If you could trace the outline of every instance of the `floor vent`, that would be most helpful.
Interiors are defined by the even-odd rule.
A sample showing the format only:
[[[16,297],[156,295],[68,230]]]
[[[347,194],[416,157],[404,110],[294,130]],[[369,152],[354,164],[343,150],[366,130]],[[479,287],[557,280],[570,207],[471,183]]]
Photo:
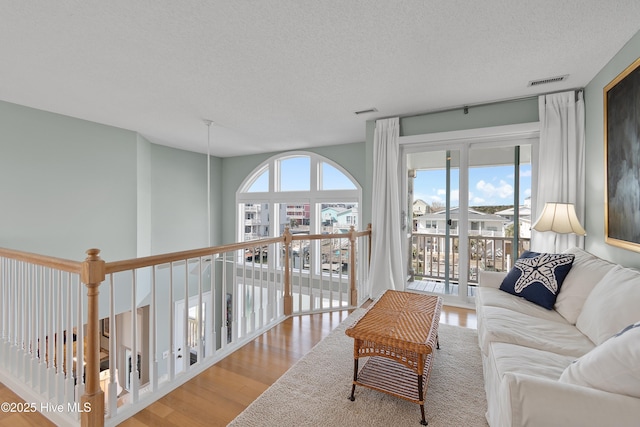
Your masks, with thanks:
[[[528,86],[531,87],[546,84],[554,83],[564,81],[568,78],[569,75],[562,75],[564,76],[559,76],[541,79],[537,80],[533,80],[528,83]]]

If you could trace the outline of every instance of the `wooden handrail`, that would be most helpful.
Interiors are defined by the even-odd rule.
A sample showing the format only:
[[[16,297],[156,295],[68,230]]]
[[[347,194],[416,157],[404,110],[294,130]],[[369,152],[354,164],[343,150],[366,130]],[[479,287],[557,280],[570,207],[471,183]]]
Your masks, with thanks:
[[[257,246],[263,246],[275,243],[284,243],[284,237],[277,237],[275,238],[263,239],[198,249],[145,257],[137,258],[106,263],[106,274],[108,274],[156,265],[167,264],[173,262],[219,254],[239,250],[253,248]]]
[[[66,272],[80,274],[82,263],[77,261],[43,255],[4,248],[0,248],[0,257],[4,257],[37,265],[59,270]]]

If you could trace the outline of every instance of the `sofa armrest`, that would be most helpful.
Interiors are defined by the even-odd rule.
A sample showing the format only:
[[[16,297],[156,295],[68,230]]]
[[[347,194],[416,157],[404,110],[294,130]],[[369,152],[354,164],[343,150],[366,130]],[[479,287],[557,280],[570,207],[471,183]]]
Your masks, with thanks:
[[[478,285],[481,287],[486,287],[499,288],[504,278],[507,274],[506,272],[502,272],[486,271],[480,270],[478,276]]]
[[[511,373],[506,373],[501,384],[501,417],[502,425],[519,426],[555,426],[570,427],[615,425],[620,427],[629,426],[637,426],[640,419],[640,399],[612,393],[523,374]]]

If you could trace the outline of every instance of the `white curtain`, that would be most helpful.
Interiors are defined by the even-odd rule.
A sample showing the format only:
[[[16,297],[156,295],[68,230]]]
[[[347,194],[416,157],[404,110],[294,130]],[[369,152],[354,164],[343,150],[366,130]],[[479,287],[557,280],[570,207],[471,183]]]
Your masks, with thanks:
[[[398,174],[399,170],[399,118],[377,120],[374,136],[373,160],[372,217],[372,236],[371,259],[369,278],[369,297],[376,298],[387,289],[404,290],[402,257],[400,203]]]
[[[561,93],[539,96],[540,134],[537,191],[535,215],[540,215],[546,202],[573,203],[579,220],[584,227],[585,209],[585,132],[584,103],[582,91]],[[553,232],[537,232],[532,230],[532,250],[542,252],[560,252],[571,247],[584,247],[584,237],[573,234],[557,234]]]

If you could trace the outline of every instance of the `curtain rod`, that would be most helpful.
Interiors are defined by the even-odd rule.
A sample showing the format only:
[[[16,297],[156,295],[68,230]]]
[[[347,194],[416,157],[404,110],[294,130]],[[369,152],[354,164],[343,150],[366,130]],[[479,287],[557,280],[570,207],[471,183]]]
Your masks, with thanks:
[[[468,104],[437,110],[427,111],[405,115],[398,115],[379,117],[374,120],[378,120],[395,117],[402,119],[414,117],[431,114],[434,114],[459,110],[463,110],[475,107],[492,105],[502,103],[525,101],[525,100],[536,99],[540,96],[572,91],[579,92],[583,92],[585,88],[569,88],[567,89],[561,90],[522,97],[506,98],[504,99],[478,103],[474,104]]]

